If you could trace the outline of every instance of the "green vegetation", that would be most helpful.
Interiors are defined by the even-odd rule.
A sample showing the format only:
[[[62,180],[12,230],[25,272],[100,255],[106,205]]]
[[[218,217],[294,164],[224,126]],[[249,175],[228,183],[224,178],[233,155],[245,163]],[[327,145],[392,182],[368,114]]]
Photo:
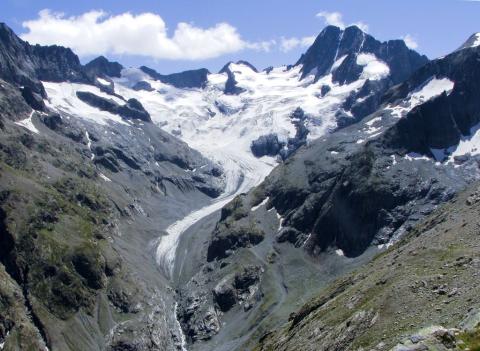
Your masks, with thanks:
[[[457,340],[461,340],[461,343],[457,343],[460,350],[479,351],[480,351],[480,325],[478,325],[474,330],[470,331],[464,332],[457,336]]]

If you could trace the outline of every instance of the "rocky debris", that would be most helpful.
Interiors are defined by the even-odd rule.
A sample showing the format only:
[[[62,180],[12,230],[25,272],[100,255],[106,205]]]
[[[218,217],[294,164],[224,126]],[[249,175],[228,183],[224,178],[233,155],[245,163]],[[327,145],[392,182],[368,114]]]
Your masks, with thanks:
[[[236,303],[244,304],[244,308],[247,310],[251,308],[253,302],[251,301],[253,296],[258,291],[258,284],[260,281],[261,268],[257,266],[248,266],[234,275],[223,280],[214,287],[213,292],[213,297],[215,302],[222,312],[228,312]]]
[[[320,92],[321,96],[323,97],[327,95],[331,90],[331,87],[328,85],[322,85]]]
[[[231,281],[222,281],[214,288],[213,292],[213,296],[216,303],[219,307],[222,312],[225,312],[229,310],[236,304],[237,300],[236,292]]]
[[[299,106],[291,115],[292,124],[295,126],[296,132],[295,136],[291,138],[288,138],[286,146],[280,151],[280,155],[283,160],[285,160],[289,157],[302,146],[306,145],[309,132],[305,124],[306,123],[307,117],[302,109]]]
[[[217,311],[214,306],[210,304],[210,299],[206,291],[200,290],[197,281],[193,280],[192,279],[182,291],[179,297],[182,302],[178,311],[177,312],[179,321],[186,336],[189,340],[191,342],[210,339],[213,335],[217,334],[221,327],[220,318]]]
[[[80,91],[76,91],[76,95],[79,99],[93,107],[97,108],[101,110],[110,112],[111,113],[118,114],[119,104],[114,101],[113,99],[109,99],[102,97],[90,92]]]
[[[480,330],[478,327],[465,330],[461,330],[456,328],[446,328],[438,326],[433,326],[422,329],[417,333],[407,338],[390,350],[393,351],[407,351],[430,350],[438,350],[442,351],[451,350],[473,350],[479,345],[480,339]]]
[[[480,189],[479,189],[476,191],[471,195],[467,198],[466,203],[469,207],[470,206],[477,204],[479,201],[480,203]]]
[[[283,227],[278,233],[275,238],[278,243],[283,243],[288,242],[292,244],[296,247],[301,247],[305,242],[308,237],[307,235],[291,227]]]
[[[228,77],[226,82],[225,85],[224,93],[227,95],[238,95],[246,91],[246,90],[242,88],[237,86],[237,82],[233,73],[228,69],[226,72]]]
[[[235,250],[252,246],[257,244],[263,241],[265,234],[259,229],[252,227],[240,227],[219,231],[221,230],[216,230],[213,234],[213,238],[208,246],[207,257],[207,261],[212,261],[216,259],[221,259],[230,256]]]
[[[54,131],[59,131],[63,126],[63,122],[61,116],[58,114],[47,114],[49,115],[42,116],[41,120],[48,128]]]
[[[185,88],[204,88],[207,82],[207,76],[210,72],[206,69],[189,70],[183,72],[166,75],[163,75],[150,68],[145,66],[141,66],[140,69],[154,79],[173,86],[180,89]]]
[[[108,99],[94,94],[90,92],[78,91],[77,90],[76,94],[79,99],[88,104],[101,110],[116,114],[127,120],[135,119],[140,120],[146,122],[152,122],[149,114],[144,108],[142,104],[137,100],[133,98],[128,100],[125,105],[120,105],[112,99]]]
[[[222,325],[222,318],[230,311],[242,311],[246,313],[255,307],[261,296],[260,286],[263,270],[259,265],[245,265],[240,269],[235,269],[222,278],[218,278],[220,271],[212,264],[208,264],[178,291],[177,301],[179,301],[178,318],[189,342],[194,342],[210,340],[215,335],[219,333]]]
[[[139,165],[137,160],[133,157],[128,156],[125,152],[118,148],[112,147],[105,148],[98,146],[94,148],[94,152],[98,157],[93,161],[104,166],[113,172],[117,173],[120,169],[119,161],[122,161],[126,165],[131,168],[136,170],[140,170],[141,166]]]
[[[150,92],[155,90],[148,82],[144,81],[140,81],[138,82],[132,86],[132,89],[136,91],[145,90],[143,91],[148,91]]]
[[[353,91],[349,97],[347,98],[342,106],[343,110],[350,111],[352,115],[344,116],[339,117],[337,123],[339,128],[343,128],[349,125],[357,122],[374,112],[382,103],[382,92],[387,91],[391,83],[388,79],[378,80],[367,80],[360,90]]]

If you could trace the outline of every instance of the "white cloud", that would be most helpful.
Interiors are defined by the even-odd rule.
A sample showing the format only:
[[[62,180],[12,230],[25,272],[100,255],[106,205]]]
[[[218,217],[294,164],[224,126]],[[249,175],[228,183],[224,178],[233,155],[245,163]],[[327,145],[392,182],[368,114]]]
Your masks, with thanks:
[[[337,12],[329,12],[323,11],[319,13],[316,16],[320,18],[323,18],[326,24],[336,26],[341,28],[345,28],[345,25],[343,21],[343,16],[341,13]]]
[[[417,49],[419,45],[417,41],[412,35],[408,34],[402,37],[402,38],[407,46],[408,48],[413,49]]]
[[[165,22],[159,15],[152,13],[144,13],[136,15],[127,13],[111,16],[102,11],[90,11],[78,16],[67,17],[62,13],[53,13],[48,10],[41,10],[38,18],[23,23],[23,27],[27,29],[27,33],[21,35],[22,39],[36,44],[49,45],[56,44],[72,48],[80,56],[107,54],[119,54],[145,56],[157,59],[174,59],[197,60],[212,58],[246,49],[269,51],[275,41],[255,42],[244,41],[236,28],[227,23],[219,23],[209,28],[201,28],[189,23],[178,23],[172,35],[168,34]]]
[[[325,24],[330,25],[336,26],[342,29],[343,29],[348,26],[344,22],[343,19],[343,15],[339,12],[332,12],[322,11],[317,14],[316,17],[323,18]],[[356,22],[348,25],[349,26],[354,25],[358,26],[362,31],[367,32],[368,32],[369,28],[367,23],[361,22]]]
[[[284,52],[288,52],[298,47],[308,47],[314,43],[316,36],[307,36],[309,37],[298,38],[294,37],[288,38],[282,37],[280,41],[280,51]]]

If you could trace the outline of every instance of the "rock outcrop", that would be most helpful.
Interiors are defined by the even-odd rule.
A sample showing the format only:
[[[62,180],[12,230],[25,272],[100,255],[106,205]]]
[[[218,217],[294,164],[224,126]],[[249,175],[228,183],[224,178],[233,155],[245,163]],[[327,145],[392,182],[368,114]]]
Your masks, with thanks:
[[[154,79],[173,86],[180,89],[185,88],[203,88],[207,82],[207,76],[210,72],[206,69],[191,70],[173,74],[163,75],[150,68],[145,66],[141,66],[140,69]]]

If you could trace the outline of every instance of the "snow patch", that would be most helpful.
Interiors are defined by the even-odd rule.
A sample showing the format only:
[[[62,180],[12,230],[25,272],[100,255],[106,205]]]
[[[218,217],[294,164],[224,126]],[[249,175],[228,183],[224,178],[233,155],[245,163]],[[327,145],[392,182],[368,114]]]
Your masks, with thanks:
[[[333,72],[340,67],[347,57],[349,55],[345,55],[335,61],[331,68],[331,72]]]
[[[471,155],[471,156],[480,154],[480,123],[470,129],[470,133],[466,136],[462,136],[458,145],[449,148],[445,150],[440,150],[447,159],[447,163],[453,163],[455,158],[455,157],[467,155]]]
[[[359,65],[364,67],[361,77],[363,79],[378,80],[382,79],[386,77],[390,74],[390,69],[388,65],[384,62],[378,59],[375,55],[367,53],[362,53],[357,56],[356,63]]]
[[[397,163],[395,155],[391,155],[390,157],[392,158],[392,165],[396,165]]]
[[[474,36],[474,40],[472,44],[471,43],[470,47],[476,47],[480,46],[480,33],[476,33]]]
[[[91,150],[91,146],[92,144],[89,133],[87,132],[89,131],[85,131],[85,135],[87,140],[87,147],[90,151]],[[94,160],[95,156],[93,152],[91,154],[91,160]]]
[[[16,124],[23,127],[36,134],[39,134],[39,130],[37,129],[33,123],[32,118],[35,111],[34,110],[30,113],[29,117],[23,120],[15,122],[15,124]]]
[[[283,227],[283,223],[284,219],[277,211],[276,215],[278,220],[279,220],[279,224],[278,231],[280,231]]]
[[[263,206],[268,202],[269,198],[268,196],[267,198],[266,198],[259,204],[251,208],[252,213],[253,212],[257,210],[259,208]]]
[[[343,257],[345,256],[343,250],[339,249],[338,248],[335,252],[338,256],[342,256]]]
[[[398,105],[394,107],[389,106],[386,110],[390,110],[393,116],[400,118],[404,116],[416,107],[424,103],[429,100],[434,98],[440,95],[445,92],[449,95],[452,91],[454,87],[454,82],[453,82],[447,78],[438,79],[435,77],[433,77],[424,84],[417,89],[412,93],[410,93],[408,97]]]
[[[102,173],[99,173],[100,179],[101,177],[104,181],[108,182],[111,182],[111,179],[106,176]]]
[[[101,84],[105,86],[109,86],[110,84],[110,82],[104,79],[97,77],[96,80]]]
[[[376,123],[381,121],[382,119],[381,115],[380,117],[376,117],[372,119],[365,123],[365,125],[369,126],[370,128],[373,124],[377,124]]]
[[[429,160],[431,159],[426,156],[413,152],[405,155],[404,158],[409,161],[413,161],[420,160],[431,161]]]

